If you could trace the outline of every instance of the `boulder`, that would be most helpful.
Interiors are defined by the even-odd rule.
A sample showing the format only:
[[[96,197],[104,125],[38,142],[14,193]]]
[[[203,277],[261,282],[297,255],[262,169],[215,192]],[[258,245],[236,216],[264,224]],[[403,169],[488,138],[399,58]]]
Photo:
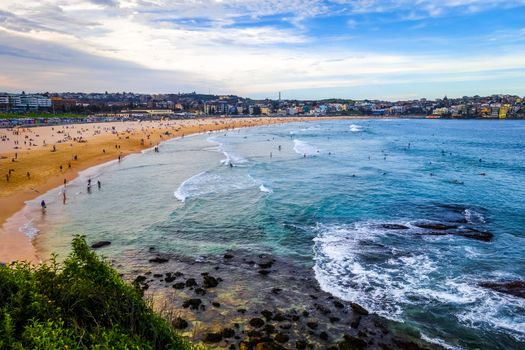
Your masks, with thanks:
[[[193,310],[197,310],[202,303],[202,300],[200,299],[195,299],[191,298],[193,299],[188,299],[184,301],[182,306],[185,308],[189,308]]]
[[[169,260],[168,258],[158,257],[154,257],[156,258],[149,259],[149,262],[155,263],[159,263],[159,264],[168,262]]]
[[[482,287],[486,288],[491,289],[498,292],[507,294],[522,298],[525,298],[525,280],[517,280],[519,281],[497,282],[485,282],[478,284]]]
[[[361,315],[367,315],[370,313],[367,310],[358,304],[356,303],[351,303],[350,305],[354,312]]]
[[[260,318],[252,318],[249,322],[250,326],[251,326],[255,328],[259,328],[263,326],[264,326],[265,322]]]
[[[213,288],[217,286],[219,282],[218,282],[216,278],[215,278],[211,276],[207,275],[203,277],[203,287],[206,288]]]
[[[111,242],[109,241],[100,241],[93,243],[91,246],[92,249],[96,249],[111,245]]]
[[[176,329],[184,329],[188,327],[188,322],[185,320],[179,317],[177,317],[172,323],[173,327]]]

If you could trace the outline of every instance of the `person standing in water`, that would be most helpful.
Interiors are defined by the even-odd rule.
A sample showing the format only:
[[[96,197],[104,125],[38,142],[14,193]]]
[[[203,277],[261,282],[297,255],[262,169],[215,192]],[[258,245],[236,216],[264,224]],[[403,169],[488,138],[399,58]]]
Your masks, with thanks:
[[[41,202],[41,206],[42,210],[45,210],[47,207],[45,201],[46,200],[42,200]]]
[[[98,189],[101,189],[101,183],[98,179],[97,183]]]

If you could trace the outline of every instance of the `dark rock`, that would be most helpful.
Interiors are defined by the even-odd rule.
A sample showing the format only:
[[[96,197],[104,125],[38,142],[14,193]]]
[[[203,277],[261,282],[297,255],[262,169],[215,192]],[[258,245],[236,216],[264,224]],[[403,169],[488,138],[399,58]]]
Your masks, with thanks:
[[[322,340],[327,341],[329,337],[328,335],[329,334],[324,331],[323,331],[319,334],[319,338]]]
[[[307,342],[303,340],[297,340],[296,343],[296,349],[301,350],[302,350],[306,349],[307,345]]]
[[[203,300],[199,299],[188,299],[184,301],[182,306],[185,308],[189,308],[188,307],[193,310],[197,310],[201,304]]]
[[[302,314],[304,317],[308,317],[309,316],[309,312],[305,310],[302,312]]]
[[[111,242],[109,241],[100,241],[93,243],[91,246],[92,249],[96,249],[111,245]]]
[[[171,276],[167,276],[165,279],[165,282],[170,283],[174,281],[177,277],[172,275],[169,275]]]
[[[237,309],[237,313],[238,312],[242,314],[246,313],[247,310],[242,308],[238,308],[240,309]]]
[[[134,281],[134,283],[138,283],[138,284],[142,283],[146,281],[147,277],[143,276],[139,275],[141,276],[137,276]]]
[[[187,288],[188,287],[192,287],[197,285],[196,280],[194,278],[190,278],[188,279],[187,279],[185,284]]]
[[[150,246],[148,250],[150,251],[148,252],[153,252],[157,249],[155,247],[151,246]]]
[[[315,300],[319,298],[318,297],[314,295],[310,295],[310,299],[311,298]]]
[[[194,290],[195,294],[203,296],[206,294],[206,290],[202,288],[198,287],[200,288],[197,288]]]
[[[311,329],[315,329],[313,330],[317,329],[318,325],[318,323],[314,321],[309,321],[305,324]]]
[[[335,323],[340,321],[340,318],[336,317],[332,317],[334,316],[330,317],[329,319],[331,323]]]
[[[263,329],[264,331],[265,332],[269,334],[275,333],[276,329],[273,325],[269,324],[266,324]]]
[[[219,282],[218,282],[216,278],[212,277],[213,276],[206,275],[203,279],[203,287],[206,288],[213,288],[217,286]]]
[[[207,272],[202,272],[201,275],[203,276],[207,276],[210,274]]]
[[[273,313],[271,311],[267,310],[263,310],[261,313],[264,317],[267,320],[271,320],[271,319],[273,315]]]
[[[153,277],[158,278],[160,278],[164,276],[163,274],[154,274]]]
[[[222,334],[223,338],[231,338],[235,335],[235,331],[233,329],[229,328],[225,328],[222,330]]]
[[[273,294],[278,294],[283,290],[280,288],[273,288],[272,291]]]
[[[185,320],[179,317],[177,317],[172,323],[173,327],[176,329],[184,329],[188,327],[188,322]]]
[[[361,315],[367,315],[370,313],[367,310],[358,304],[356,303],[351,303],[351,308],[352,306],[353,311]]]
[[[173,272],[172,276],[176,277],[176,278],[184,276],[185,275],[181,272],[178,271],[174,273]]]
[[[167,258],[160,257],[156,257],[149,260],[149,262],[155,263],[159,263],[159,264],[168,262],[170,260]]]
[[[223,255],[224,259],[229,260],[234,258],[235,257],[231,254],[227,253]]]
[[[259,267],[262,269],[268,269],[272,267],[273,263],[273,261],[265,261],[267,262],[262,262],[258,263]]]
[[[289,336],[285,334],[281,333],[277,333],[274,338],[278,343],[284,343],[288,342],[289,338]]]
[[[292,327],[292,324],[288,322],[284,323],[282,323],[279,327],[282,329],[288,330],[289,329]]]
[[[485,282],[478,284],[482,287],[486,288],[491,289],[498,292],[507,294],[522,298],[525,298],[525,279],[524,281],[520,281],[498,282]]]
[[[420,228],[432,230],[443,230],[456,229],[457,227],[457,225],[450,225],[439,223],[418,223],[414,225]]]
[[[222,305],[218,302],[212,302],[212,304],[214,307],[218,308]]]
[[[256,330],[251,330],[247,332],[248,337],[253,338],[261,338],[263,335],[260,331]]]
[[[320,311],[322,314],[327,315],[331,313],[331,310],[327,308],[322,305],[318,304],[315,304],[316,309]]]
[[[382,224],[381,226],[386,229],[395,230],[402,230],[410,228],[406,226],[405,225],[395,224]]]
[[[221,341],[223,337],[222,333],[213,333],[209,332],[211,333],[206,333],[204,336],[203,341],[207,343],[217,343]]]
[[[180,282],[173,285],[174,290],[175,289],[184,289],[185,285],[185,283],[184,282]]]
[[[353,320],[352,321],[350,325],[352,328],[357,329],[360,323],[361,319],[360,315],[359,317],[358,317]]]
[[[344,308],[344,304],[337,300],[334,300],[333,303],[335,307],[340,309]]]
[[[264,326],[265,322],[260,318],[252,318],[249,322],[249,323],[252,327],[259,328],[263,326]]]
[[[367,346],[367,342],[359,338],[348,335],[344,335],[344,340],[339,343],[338,346],[339,350],[350,350],[365,349]]]
[[[481,231],[470,228],[466,231],[462,231],[456,234],[467,238],[488,242],[491,241],[494,235],[492,233],[485,231]]]
[[[263,269],[258,271],[259,273],[260,274],[265,276],[269,274],[269,273],[272,271]]]
[[[282,313],[277,313],[273,318],[273,320],[280,322],[284,321],[286,319]]]

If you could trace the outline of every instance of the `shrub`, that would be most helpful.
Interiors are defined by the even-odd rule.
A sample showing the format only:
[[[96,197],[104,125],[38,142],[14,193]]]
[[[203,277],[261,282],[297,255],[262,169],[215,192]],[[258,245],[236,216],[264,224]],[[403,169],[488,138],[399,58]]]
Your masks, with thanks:
[[[91,251],[82,236],[76,236],[72,242],[73,250],[63,264],[58,264],[54,257],[49,263],[35,266],[22,262],[17,262],[7,266],[0,266],[0,349],[192,349],[191,345],[180,337],[159,314],[154,313],[142,297],[141,291],[135,286],[127,284],[109,264]]]

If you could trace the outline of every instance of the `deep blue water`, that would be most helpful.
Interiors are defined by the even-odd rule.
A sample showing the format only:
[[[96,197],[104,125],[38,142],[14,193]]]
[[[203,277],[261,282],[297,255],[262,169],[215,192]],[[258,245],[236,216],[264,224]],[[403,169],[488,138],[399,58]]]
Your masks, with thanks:
[[[65,250],[72,232],[85,232],[90,240],[110,239],[113,243],[107,254],[113,257],[129,256],[129,252],[154,244],[167,251],[196,258],[208,254],[221,254],[228,249],[243,248],[255,251],[269,251],[311,267],[323,289],[345,300],[354,301],[379,314],[417,328],[428,339],[459,348],[505,349],[525,348],[525,300],[477,286],[484,281],[524,280],[525,273],[525,121],[388,120],[374,119],[299,123],[244,129],[174,140],[161,145],[159,153],[149,152],[128,157],[120,164],[115,163],[86,172],[68,188],[68,204],[60,206],[62,197],[55,191],[46,195],[49,208],[47,217],[34,220],[35,227],[46,223],[49,232],[37,239],[37,243],[52,250]],[[451,234],[427,235],[430,231],[415,226],[424,222],[447,223],[493,233],[493,241],[486,242]],[[84,187],[86,178],[101,179],[102,189],[86,194]],[[408,229],[396,230],[384,228],[383,224],[403,224]]]

